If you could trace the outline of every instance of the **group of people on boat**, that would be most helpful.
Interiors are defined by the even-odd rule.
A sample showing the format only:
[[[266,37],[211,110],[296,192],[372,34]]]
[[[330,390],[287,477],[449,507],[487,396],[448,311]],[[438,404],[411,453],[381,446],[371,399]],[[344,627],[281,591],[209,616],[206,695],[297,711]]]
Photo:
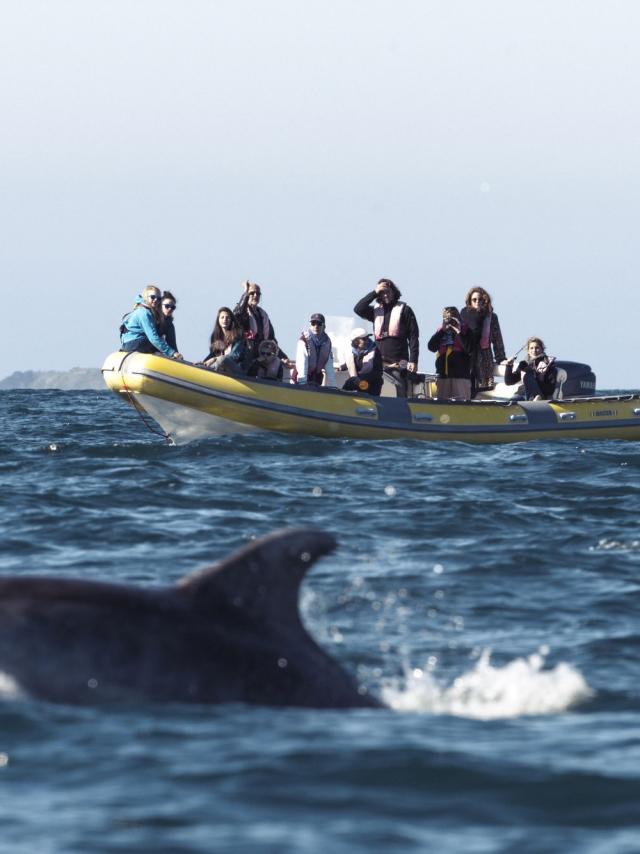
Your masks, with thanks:
[[[507,385],[523,384],[523,395],[528,399],[550,399],[557,383],[554,359],[547,357],[542,339],[533,336],[526,343],[527,357],[515,365],[515,357],[507,360],[498,317],[493,308],[490,295],[483,287],[473,287],[467,294],[463,309],[451,306],[444,308],[442,322],[428,341],[428,349],[436,355],[436,398],[467,400],[494,387],[495,364],[505,364],[504,379]],[[246,280],[240,299],[234,309],[224,306],[218,309],[207,355],[197,364],[213,371],[279,381],[283,379],[285,367],[289,371],[290,381],[302,385],[336,387],[332,344],[323,313],[312,313],[296,344],[295,358],[291,359],[280,347],[269,315],[260,304],[262,292],[258,284]],[[385,378],[395,386],[396,396],[407,397],[417,376],[419,353],[419,329],[414,312],[401,298],[401,292],[394,282],[385,278],[355,304],[354,313],[373,324],[373,332],[358,328],[351,332],[351,346],[338,370],[347,370],[349,375],[342,386],[344,390],[379,396]],[[177,345],[174,318],[177,301],[171,292],[150,284],[141,291],[133,310],[124,315],[120,329],[121,350],[154,353],[177,359],[183,359]]]

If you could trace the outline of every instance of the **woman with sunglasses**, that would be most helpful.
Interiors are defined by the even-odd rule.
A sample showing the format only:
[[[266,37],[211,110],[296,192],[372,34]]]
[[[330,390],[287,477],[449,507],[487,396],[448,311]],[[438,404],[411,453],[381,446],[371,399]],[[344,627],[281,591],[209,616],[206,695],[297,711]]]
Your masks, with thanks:
[[[498,317],[493,308],[490,294],[481,287],[474,287],[468,291],[465,300],[465,305],[461,312],[461,318],[471,331],[473,335],[473,350],[471,356],[471,375],[472,387],[471,396],[475,397],[477,392],[490,390],[494,388],[494,363],[500,364],[506,359],[505,349]]]
[[[169,346],[176,350],[178,349],[176,339],[176,335],[174,323],[174,319],[177,301],[173,294],[169,291],[163,291],[160,303],[161,307],[162,334]]]
[[[325,316],[319,313],[313,313],[310,318],[308,329],[302,332],[297,345],[295,367],[292,372],[291,378],[292,382],[303,385],[336,387],[335,373],[333,363],[331,340],[325,331]]]
[[[162,337],[162,319],[160,311],[160,290],[156,286],[148,285],[138,297],[134,309],[124,316],[120,327],[121,343],[120,349],[129,352],[139,352],[152,354],[158,352],[170,358],[183,359],[182,355]]]
[[[265,379],[281,381],[283,379],[284,369],[283,363],[278,354],[278,345],[276,341],[272,340],[265,340],[260,343],[258,353],[258,357],[249,368],[247,372],[248,376]]]

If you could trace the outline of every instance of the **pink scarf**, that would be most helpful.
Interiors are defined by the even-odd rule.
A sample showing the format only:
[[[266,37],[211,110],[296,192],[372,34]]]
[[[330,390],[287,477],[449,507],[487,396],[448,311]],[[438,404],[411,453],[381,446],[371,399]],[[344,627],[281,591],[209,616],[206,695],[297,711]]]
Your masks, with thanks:
[[[489,311],[483,321],[482,330],[480,341],[480,347],[485,350],[490,348],[490,343],[491,323],[492,317],[492,313],[493,312]]]

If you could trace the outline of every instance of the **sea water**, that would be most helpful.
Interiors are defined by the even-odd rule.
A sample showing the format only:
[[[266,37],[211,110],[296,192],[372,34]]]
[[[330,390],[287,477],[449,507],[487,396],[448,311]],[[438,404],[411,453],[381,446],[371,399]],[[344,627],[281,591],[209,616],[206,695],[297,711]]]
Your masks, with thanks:
[[[0,852],[402,852],[640,852],[640,629],[638,616],[640,557],[640,444],[614,441],[534,443],[502,446],[330,440],[265,433],[206,440],[175,448],[148,431],[136,413],[108,392],[9,391],[0,393],[0,573],[47,574],[148,585],[167,584],[280,527],[312,524],[336,534],[340,549],[314,566],[303,585],[300,608],[309,633],[388,706],[380,710],[315,711],[242,706],[131,705],[112,708],[79,708],[32,701],[4,674],[0,680]]]

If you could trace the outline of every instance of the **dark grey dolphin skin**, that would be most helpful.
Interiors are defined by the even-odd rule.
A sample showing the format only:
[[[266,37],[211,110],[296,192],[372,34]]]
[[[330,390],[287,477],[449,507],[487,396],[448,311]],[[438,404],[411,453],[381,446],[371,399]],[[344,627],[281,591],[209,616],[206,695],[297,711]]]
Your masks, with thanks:
[[[298,598],[301,581],[315,560],[335,550],[334,537],[313,529],[282,530],[242,548],[224,561],[181,579],[174,587],[149,588],[43,577],[11,577],[0,579],[0,672],[10,675],[30,697],[61,703],[92,704],[136,701],[206,703],[240,702],[263,705],[326,708],[375,707],[381,704],[358,686],[342,667],[313,641],[299,619]]]

